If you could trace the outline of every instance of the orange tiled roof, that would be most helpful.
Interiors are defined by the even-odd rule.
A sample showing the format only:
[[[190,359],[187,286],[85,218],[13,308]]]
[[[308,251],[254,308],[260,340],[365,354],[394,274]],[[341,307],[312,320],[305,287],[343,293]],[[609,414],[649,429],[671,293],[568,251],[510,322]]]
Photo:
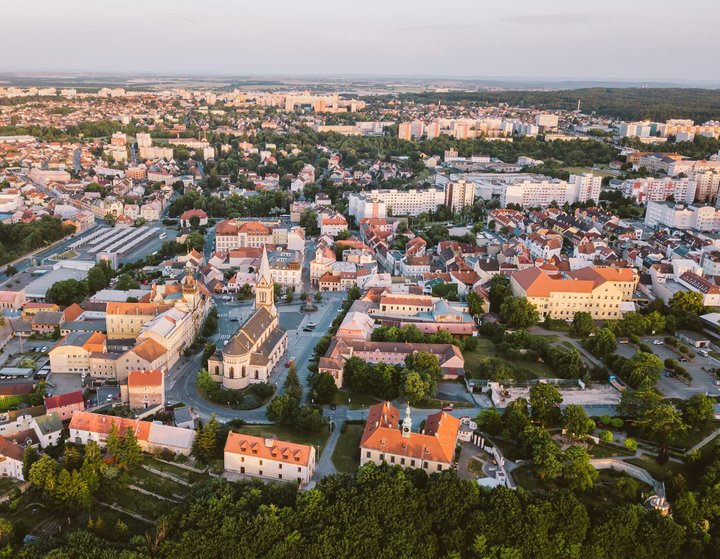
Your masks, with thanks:
[[[293,464],[297,464],[308,466],[310,461],[310,456],[314,452],[314,448],[308,445],[294,443],[281,441],[274,439],[266,439],[259,437],[238,433],[231,432],[228,436],[224,450],[230,453],[249,456],[258,456],[259,458]]]
[[[164,377],[164,375],[162,371],[158,369],[154,370],[146,370],[130,371],[128,374],[128,387],[138,387],[153,386],[158,387],[162,385]]]
[[[79,316],[82,314],[83,310],[81,306],[75,303],[63,310],[64,315],[64,319],[66,322],[75,320]]]
[[[392,406],[388,401],[373,406],[369,409],[368,417],[361,440],[361,448],[367,448],[390,454],[398,455],[421,460],[449,463],[453,460],[460,420],[442,412],[431,415],[427,418],[424,433],[411,433],[409,437],[404,437],[400,428],[400,411]]]
[[[90,412],[79,411],[74,413],[70,422],[69,428],[94,433],[99,433],[106,434],[110,433],[113,423],[117,428],[120,437],[124,437],[128,429],[131,429],[135,434],[138,440],[147,441],[152,423],[134,419],[90,413]]]
[[[165,353],[166,353],[166,349],[153,339],[145,339],[144,341],[130,350],[132,352],[147,362],[152,363]]]

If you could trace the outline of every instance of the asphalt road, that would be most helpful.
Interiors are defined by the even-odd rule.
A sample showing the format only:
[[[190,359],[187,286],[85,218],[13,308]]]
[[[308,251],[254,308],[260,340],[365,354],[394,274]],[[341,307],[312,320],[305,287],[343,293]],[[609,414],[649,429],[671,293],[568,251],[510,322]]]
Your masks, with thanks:
[[[280,326],[288,332],[288,353],[271,375],[270,381],[276,385],[278,395],[283,393],[283,384],[288,370],[284,365],[294,357],[301,383],[306,387],[310,373],[307,366],[318,340],[329,328],[336,316],[344,298],[344,293],[333,294],[327,293],[317,312],[309,315],[300,314],[300,304],[278,305]],[[190,358],[182,357],[168,374],[166,382],[166,400],[177,402],[181,401],[194,408],[201,418],[208,419],[213,413],[221,422],[239,418],[252,423],[260,423],[267,422],[264,406],[254,410],[236,410],[206,401],[197,391],[195,384],[196,377],[201,365],[201,354]],[[218,332],[212,340],[218,348],[223,348],[223,342],[235,333],[242,323],[252,311],[252,302],[234,302],[226,303],[216,297],[219,318],[218,323]],[[318,323],[314,332],[306,333],[301,330],[310,320]],[[307,387],[303,395],[307,402],[310,396]]]

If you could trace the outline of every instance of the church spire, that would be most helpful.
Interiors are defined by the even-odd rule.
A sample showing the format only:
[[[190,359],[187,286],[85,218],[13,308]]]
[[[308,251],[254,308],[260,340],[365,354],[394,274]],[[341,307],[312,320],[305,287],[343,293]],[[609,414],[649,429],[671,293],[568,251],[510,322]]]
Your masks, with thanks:
[[[267,255],[267,251],[264,245],[261,260],[261,262],[258,273],[258,281],[264,278],[268,283],[272,283],[272,278],[268,259]]]
[[[274,316],[277,312],[274,306],[274,284],[267,254],[266,248],[263,247],[261,262],[258,272],[258,277],[256,283],[256,308],[266,307]]]

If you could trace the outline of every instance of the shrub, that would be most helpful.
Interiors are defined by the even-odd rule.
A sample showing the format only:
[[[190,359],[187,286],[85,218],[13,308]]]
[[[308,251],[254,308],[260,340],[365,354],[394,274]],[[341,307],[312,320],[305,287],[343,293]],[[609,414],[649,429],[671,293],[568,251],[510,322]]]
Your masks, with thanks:
[[[606,430],[604,430],[599,433],[599,439],[604,442],[607,443],[611,443],[613,440],[613,436],[611,432]]]
[[[270,396],[275,392],[275,388],[272,384],[266,383],[259,383],[253,384],[249,387],[249,392],[255,395],[260,398],[266,398]]]
[[[613,428],[617,429],[621,429],[624,425],[624,421],[621,419],[616,417],[611,419],[610,424]]]
[[[681,353],[686,354],[689,352],[689,348],[688,347],[684,345],[680,345],[679,348],[678,348]]]
[[[624,442],[624,446],[628,449],[633,451],[637,449],[637,441],[631,438],[626,438]]]

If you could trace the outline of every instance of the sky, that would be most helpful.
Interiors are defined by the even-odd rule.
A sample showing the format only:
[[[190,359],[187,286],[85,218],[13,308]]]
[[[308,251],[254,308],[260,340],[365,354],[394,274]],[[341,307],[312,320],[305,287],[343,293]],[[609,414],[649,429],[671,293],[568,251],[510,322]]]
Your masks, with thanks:
[[[4,22],[0,40],[0,71],[13,71],[196,74],[271,76],[338,75],[491,77],[648,80],[655,81],[720,81],[720,3],[716,0],[594,0],[278,0],[274,1],[220,0],[3,0],[0,4],[0,21]]]

